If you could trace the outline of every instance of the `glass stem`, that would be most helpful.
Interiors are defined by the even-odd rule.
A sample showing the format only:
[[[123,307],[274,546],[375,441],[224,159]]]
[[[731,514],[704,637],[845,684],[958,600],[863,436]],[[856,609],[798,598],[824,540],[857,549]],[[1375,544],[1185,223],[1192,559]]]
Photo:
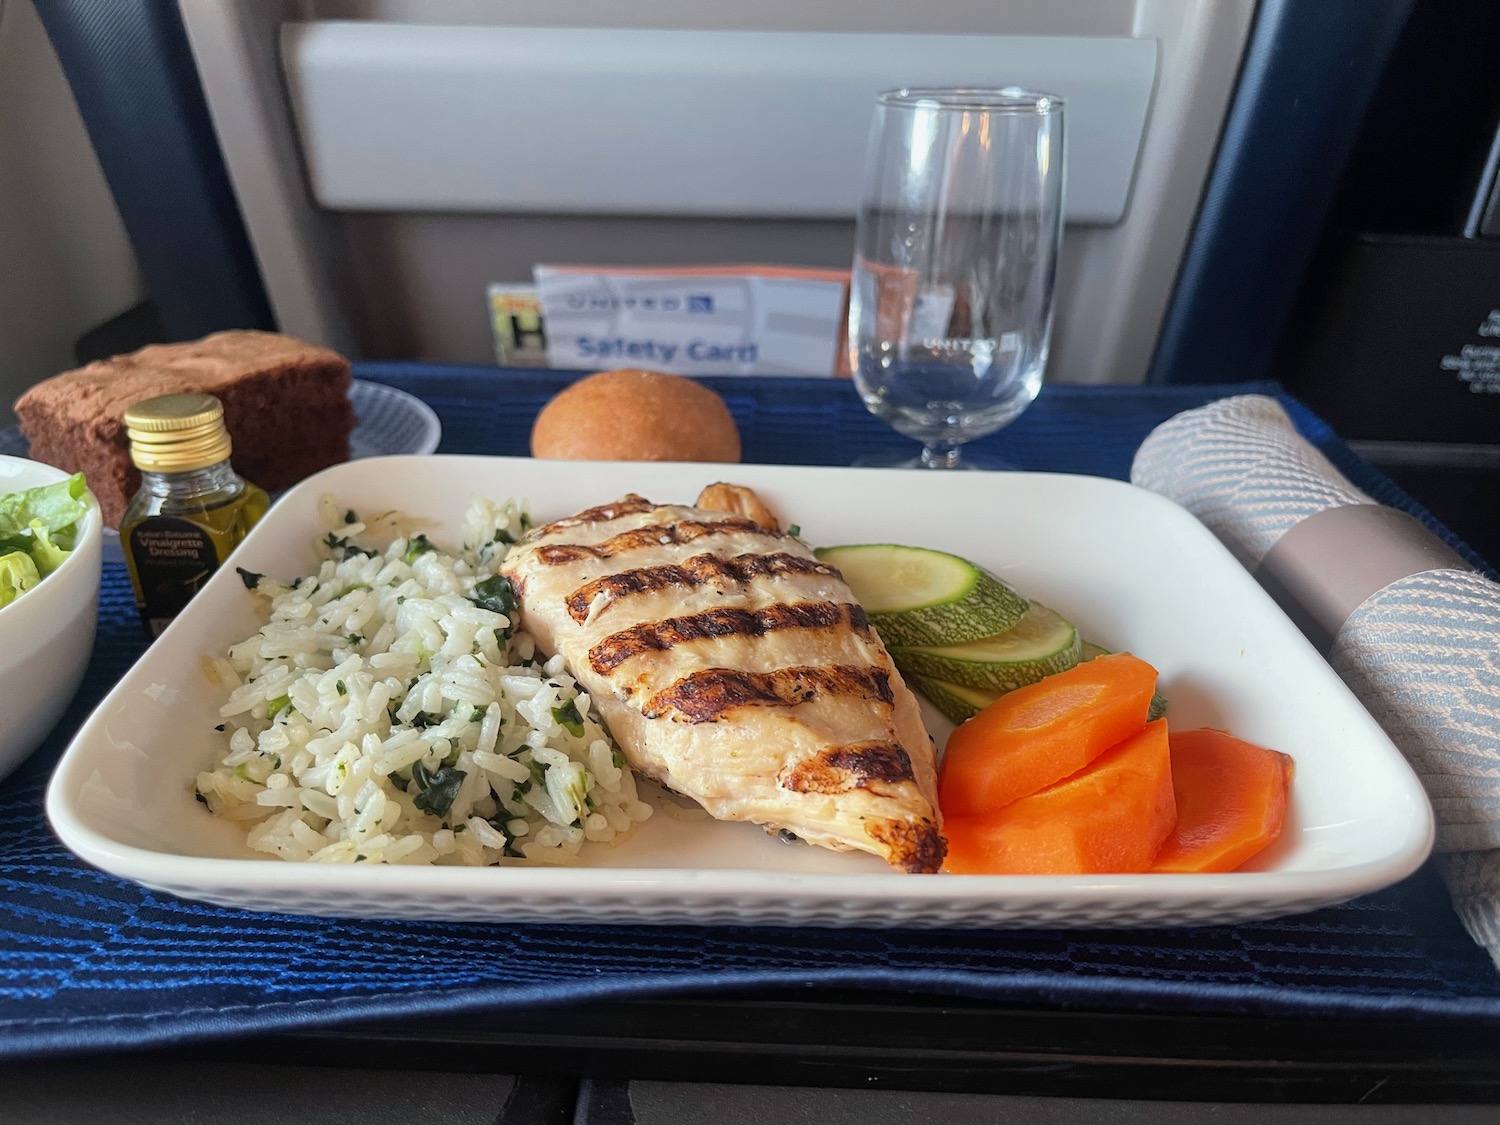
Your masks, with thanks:
[[[922,467],[934,469],[953,469],[959,467],[961,444],[934,444],[924,446],[921,455]]]

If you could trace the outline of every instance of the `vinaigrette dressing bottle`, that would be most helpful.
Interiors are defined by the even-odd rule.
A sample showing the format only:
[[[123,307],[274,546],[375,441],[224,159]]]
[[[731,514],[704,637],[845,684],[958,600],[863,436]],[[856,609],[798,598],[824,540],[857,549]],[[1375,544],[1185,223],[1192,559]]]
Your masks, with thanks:
[[[270,502],[265,490],[241,478],[230,465],[231,445],[219,400],[207,394],[171,394],[138,402],[124,414],[133,463],[142,473],[142,484],[130,502],[120,525],[121,542],[143,624],[150,636],[158,636],[267,510]]]

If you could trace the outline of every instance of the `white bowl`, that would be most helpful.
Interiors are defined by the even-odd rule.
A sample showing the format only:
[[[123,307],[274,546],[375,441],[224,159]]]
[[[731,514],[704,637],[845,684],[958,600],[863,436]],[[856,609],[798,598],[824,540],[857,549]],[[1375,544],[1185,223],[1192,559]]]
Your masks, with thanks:
[[[75,549],[62,565],[33,588],[0,610],[0,696],[5,714],[0,723],[0,779],[7,775],[38,747],[62,716],[80,685],[93,647],[101,571],[102,518],[91,496]],[[0,495],[66,480],[69,474],[48,465],[16,457],[0,456]]]

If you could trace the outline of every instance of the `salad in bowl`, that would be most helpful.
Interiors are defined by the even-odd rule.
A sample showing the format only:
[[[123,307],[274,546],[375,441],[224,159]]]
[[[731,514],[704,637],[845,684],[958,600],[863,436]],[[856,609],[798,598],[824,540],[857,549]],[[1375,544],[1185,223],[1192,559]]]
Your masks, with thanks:
[[[9,773],[47,737],[79,688],[91,651],[96,623],[101,564],[102,517],[82,477],[27,459],[0,455],[0,690],[7,702],[6,722],[0,725],[0,778]]]
[[[0,494],[0,608],[6,606],[39,584],[41,580],[60,568],[76,548],[83,524],[90,510],[90,496],[82,474],[78,473],[62,480]]]

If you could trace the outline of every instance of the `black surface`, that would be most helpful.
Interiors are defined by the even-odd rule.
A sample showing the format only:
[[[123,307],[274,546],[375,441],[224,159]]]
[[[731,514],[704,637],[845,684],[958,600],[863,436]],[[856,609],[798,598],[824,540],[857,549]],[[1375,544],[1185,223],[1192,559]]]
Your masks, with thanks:
[[[134,351],[148,344],[164,342],[168,339],[159,311],[153,301],[145,300],[91,329],[78,339],[74,347],[75,359],[80,365]]]
[[[1369,106],[1312,263],[1304,273],[1271,370],[1276,378],[1326,418],[1347,439],[1500,444],[1500,367],[1480,356],[1466,359],[1462,351],[1495,347],[1500,311],[1500,241],[1469,236],[1480,228],[1500,155],[1500,5],[1491,0],[1422,0],[1413,8]],[[1488,364],[1494,376],[1486,393],[1473,393],[1462,375],[1481,373]]]
[[[580,1085],[576,1079],[566,1076],[527,1076],[518,1077],[500,1113],[495,1125],[567,1125],[574,1120]]]
[[[1500,308],[1500,241],[1445,237],[1365,234],[1349,239],[1335,264],[1322,275],[1322,290],[1305,298],[1318,304],[1318,317],[1289,340],[1277,371],[1287,389],[1324,417],[1345,440],[1378,439],[1447,443],[1500,443],[1500,333],[1500,321],[1491,321],[1491,313]]]
[[[925,997],[863,993],[805,994],[782,992],[743,997],[691,996],[627,1003],[604,1003],[432,1020],[366,1024],[201,1048],[198,1054],[267,1061],[292,1055],[331,1066],[385,1065],[464,1069],[503,1065],[531,1073],[619,1080],[640,1079],[1087,1097],[1282,1103],[1500,1104],[1500,1028],[1448,1028],[1407,1020],[1279,1020],[1028,1009]],[[595,1101],[613,1096],[600,1085]]]
[[[636,1116],[632,1103],[630,1083],[624,1080],[600,1079],[585,1080],[581,1085],[574,1117],[575,1125],[636,1125]]]
[[[1459,235],[1485,188],[1486,168],[1500,113],[1500,5],[1491,0],[1421,0],[1413,8],[1373,95],[1329,219],[1332,231],[1374,231],[1415,234]]]
[[[209,1060],[166,1054],[112,1056],[96,1060],[42,1063],[0,1068],[0,1125],[303,1125],[494,1125],[514,1081],[500,1072],[454,1073],[440,1067],[424,1075],[386,1068],[347,1069],[321,1066],[295,1054],[251,1065],[238,1058]],[[550,1119],[524,1118],[505,1121],[503,1125],[554,1125]]]
[[[710,1120],[717,1125],[878,1125],[931,1121],[943,1125],[1201,1125],[1344,1125],[1474,1125],[1495,1120],[1495,1110],[1486,1106],[1292,1105],[1242,1105],[1112,1099],[1041,1098],[1023,1095],[935,1094],[885,1090],[843,1090],[642,1082],[631,1083],[630,1096],[637,1125],[693,1125]],[[596,1125],[591,1119],[578,1125]]]

